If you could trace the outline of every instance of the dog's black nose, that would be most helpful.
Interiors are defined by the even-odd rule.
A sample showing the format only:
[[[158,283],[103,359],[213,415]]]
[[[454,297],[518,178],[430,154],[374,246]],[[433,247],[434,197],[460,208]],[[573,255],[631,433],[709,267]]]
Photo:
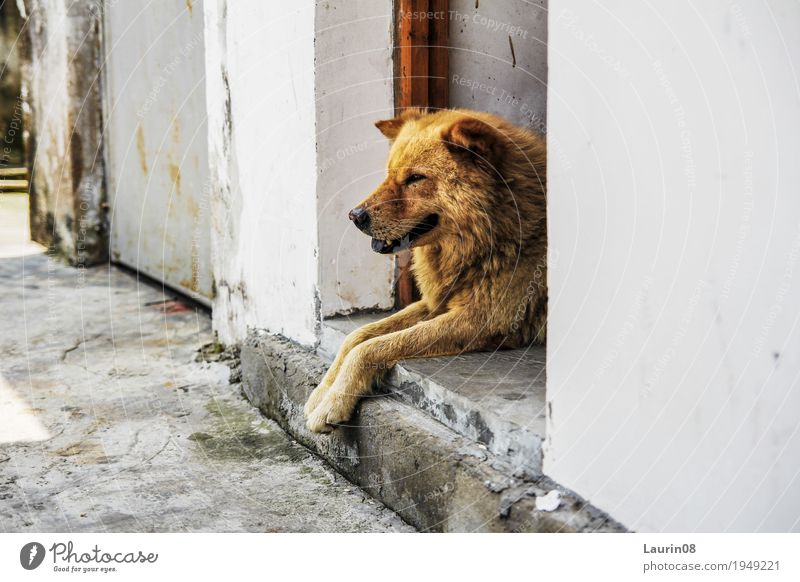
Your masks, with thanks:
[[[363,231],[369,227],[371,218],[365,208],[361,207],[357,207],[349,212],[349,219],[352,220],[356,227]]]

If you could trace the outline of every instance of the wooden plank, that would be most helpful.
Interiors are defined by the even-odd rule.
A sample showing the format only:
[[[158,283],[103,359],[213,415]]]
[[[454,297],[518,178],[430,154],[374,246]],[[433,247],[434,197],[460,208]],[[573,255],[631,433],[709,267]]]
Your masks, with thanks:
[[[428,71],[430,78],[428,85],[428,101],[427,106],[431,108],[440,109],[449,107],[449,0],[429,0],[429,8],[432,13],[443,16],[432,21],[433,25],[429,31],[429,60]]]
[[[23,189],[28,189],[28,182],[25,180],[0,180],[0,190]]]
[[[436,109],[449,107],[449,0],[397,0],[395,20],[396,31],[395,64],[396,87],[395,108],[397,115],[410,106]],[[397,255],[398,278],[397,287],[397,307],[405,307],[420,296],[415,288],[411,271],[411,256],[409,251],[403,251]]]
[[[19,176],[27,176],[28,172],[27,168],[0,168],[0,177]]]

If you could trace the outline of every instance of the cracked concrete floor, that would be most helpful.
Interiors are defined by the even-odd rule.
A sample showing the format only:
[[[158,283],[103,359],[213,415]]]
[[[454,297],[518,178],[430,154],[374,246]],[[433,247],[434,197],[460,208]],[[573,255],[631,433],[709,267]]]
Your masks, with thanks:
[[[229,383],[229,368],[221,363],[195,362],[197,348],[213,340],[208,314],[174,299],[172,295],[112,266],[80,270],[67,267],[40,253],[4,257],[0,248],[0,521],[0,532],[155,531],[412,531],[392,512],[375,502],[293,441],[274,423],[265,419],[241,397],[238,386]]]

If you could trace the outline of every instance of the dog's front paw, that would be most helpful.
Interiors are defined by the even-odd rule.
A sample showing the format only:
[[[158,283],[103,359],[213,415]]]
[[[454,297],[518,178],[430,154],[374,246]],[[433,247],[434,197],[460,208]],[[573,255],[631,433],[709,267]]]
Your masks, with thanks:
[[[330,385],[324,381],[314,389],[308,399],[304,407],[304,416],[307,420],[324,398],[330,386]]]
[[[351,418],[358,399],[338,390],[332,389],[325,394],[323,398],[307,416],[307,428],[313,432],[322,433],[331,431],[337,425],[347,421]]]

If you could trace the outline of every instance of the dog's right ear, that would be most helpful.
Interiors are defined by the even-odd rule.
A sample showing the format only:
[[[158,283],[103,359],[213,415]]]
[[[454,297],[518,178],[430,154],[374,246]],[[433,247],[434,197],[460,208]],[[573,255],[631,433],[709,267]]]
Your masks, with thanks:
[[[394,141],[405,123],[409,121],[418,119],[424,115],[425,111],[419,108],[407,108],[398,117],[386,120],[382,120],[375,122],[375,126],[381,131],[381,133],[391,141]]]

